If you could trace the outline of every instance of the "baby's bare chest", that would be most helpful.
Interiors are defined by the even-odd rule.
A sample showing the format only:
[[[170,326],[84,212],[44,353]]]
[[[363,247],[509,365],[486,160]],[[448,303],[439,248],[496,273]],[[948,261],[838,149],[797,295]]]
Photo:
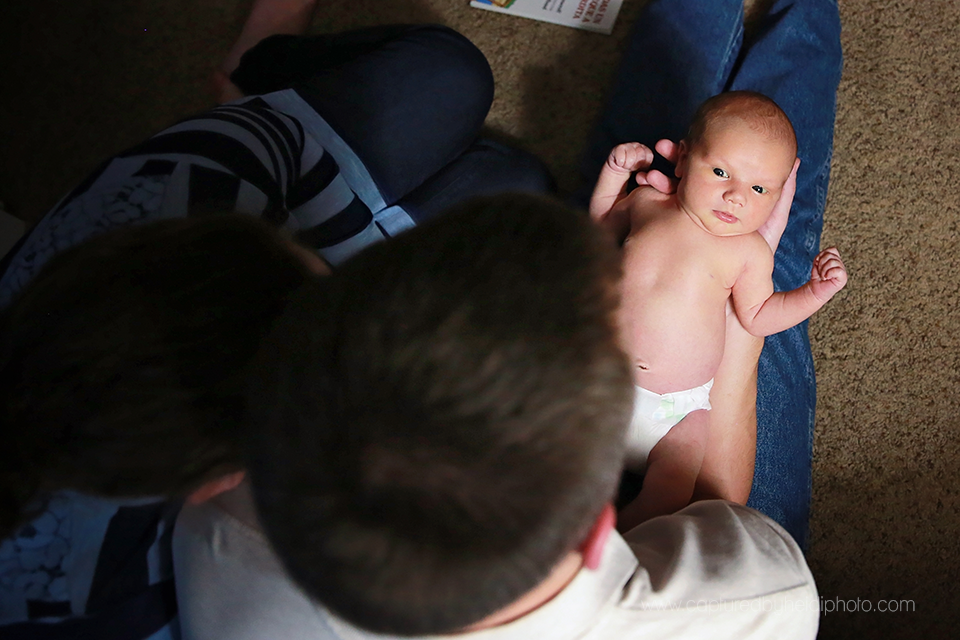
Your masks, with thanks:
[[[677,299],[694,298],[702,303],[710,300],[720,304],[724,303],[743,268],[735,238],[718,238],[672,221],[654,221],[648,224],[633,228],[623,245],[624,278],[633,289],[674,291]]]

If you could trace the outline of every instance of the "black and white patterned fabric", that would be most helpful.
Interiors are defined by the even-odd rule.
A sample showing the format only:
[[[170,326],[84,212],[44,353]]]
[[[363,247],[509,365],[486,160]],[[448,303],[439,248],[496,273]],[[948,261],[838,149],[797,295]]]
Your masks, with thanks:
[[[231,212],[258,216],[283,229],[335,265],[366,246],[414,226],[413,220],[399,206],[388,206],[363,163],[327,123],[291,89],[224,105],[179,123],[106,162],[48,213],[8,258],[8,264],[0,280],[0,307],[6,306],[52,255],[95,235],[120,226],[168,218]]]

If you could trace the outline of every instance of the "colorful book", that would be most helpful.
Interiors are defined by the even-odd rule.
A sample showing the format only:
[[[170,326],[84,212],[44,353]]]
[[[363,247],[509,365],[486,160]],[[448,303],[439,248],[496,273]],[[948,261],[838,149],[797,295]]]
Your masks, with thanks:
[[[471,7],[548,22],[565,26],[607,34],[611,33],[623,0],[470,0]]]

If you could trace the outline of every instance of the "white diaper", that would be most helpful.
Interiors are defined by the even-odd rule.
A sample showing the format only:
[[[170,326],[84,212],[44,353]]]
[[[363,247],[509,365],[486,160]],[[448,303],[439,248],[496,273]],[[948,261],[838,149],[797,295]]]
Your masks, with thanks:
[[[645,469],[648,456],[656,444],[677,424],[688,414],[696,410],[711,409],[709,396],[713,383],[713,378],[703,385],[689,390],[660,394],[635,386],[636,391],[633,414],[627,438],[627,467],[641,471]]]

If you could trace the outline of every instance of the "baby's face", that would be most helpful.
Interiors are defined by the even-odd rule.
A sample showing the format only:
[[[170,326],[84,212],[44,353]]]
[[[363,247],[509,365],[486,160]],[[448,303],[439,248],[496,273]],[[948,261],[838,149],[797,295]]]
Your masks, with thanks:
[[[792,145],[775,140],[739,121],[728,121],[713,124],[698,144],[689,147],[686,142],[682,143],[681,154],[677,167],[677,174],[680,179],[677,194],[681,208],[709,233],[718,236],[744,235],[760,228],[769,217],[794,164]]]

